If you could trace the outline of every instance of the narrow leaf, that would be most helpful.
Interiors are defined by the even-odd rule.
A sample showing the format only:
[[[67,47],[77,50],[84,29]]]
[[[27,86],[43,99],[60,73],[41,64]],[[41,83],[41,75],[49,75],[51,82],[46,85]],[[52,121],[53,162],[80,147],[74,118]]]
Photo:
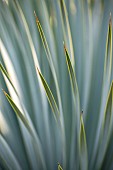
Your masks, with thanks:
[[[2,64],[1,62],[0,64],[0,70],[6,77],[8,79],[14,90],[18,97],[18,94],[12,82],[8,73]]]
[[[74,91],[74,95],[76,95],[78,87],[77,89],[77,85],[76,80],[75,72],[72,65],[69,54],[65,45],[64,43],[64,48],[66,59],[67,64],[70,77],[72,85],[73,91]]]
[[[112,22],[111,15],[110,13],[110,18],[109,22],[108,31],[106,45],[106,50],[105,59],[104,74],[104,84],[106,80],[107,81],[109,81],[106,83],[110,83],[111,72],[112,64]]]
[[[15,112],[16,114],[21,120],[30,133],[32,134],[31,128],[27,120],[24,116],[16,105],[8,94],[3,90],[4,93],[8,101]]]
[[[103,125],[103,132],[104,134],[102,135],[108,135],[108,131],[110,127],[111,117],[113,113],[113,81],[112,81],[110,89],[108,96],[106,108],[105,109],[104,118],[103,122],[104,120]]]
[[[50,67],[52,71],[53,74],[54,67],[53,64],[54,66],[52,59],[49,47],[48,48],[48,44],[43,30],[38,18],[34,10],[35,19],[36,17],[36,22],[40,35],[44,48],[47,56],[48,61],[50,65]]]
[[[3,135],[0,135],[0,158],[2,162],[2,164],[4,167],[5,168],[9,168],[6,170],[12,169],[21,170],[21,166],[19,162],[18,161],[18,160],[12,149],[5,139]],[[1,165],[1,161],[0,163]]]
[[[111,130],[112,124],[113,108],[113,81],[112,81],[108,96],[106,104],[105,112],[104,113],[102,125],[101,132],[100,146],[99,148],[97,160],[96,162],[98,170],[99,169],[101,169],[102,162],[103,162],[106,151],[109,141]]]
[[[0,155],[0,161],[2,168],[7,170],[11,170],[11,169],[8,165],[5,159],[2,158],[2,155]]]
[[[58,108],[56,102],[50,90],[50,89],[42,75],[43,74],[39,74],[44,84],[42,84],[46,86],[44,87],[48,98],[48,100],[53,111],[55,119],[57,120],[61,119],[60,120],[62,135],[63,145],[64,149],[62,150],[64,150],[63,157],[64,163],[66,159],[65,156],[66,158],[65,147],[65,135],[64,118],[62,104],[60,91],[58,82],[57,75],[55,68],[55,63],[53,61],[49,47],[43,30],[41,25],[35,12],[34,10],[34,16],[35,14],[36,21],[38,28],[41,38],[45,51],[49,64],[51,70],[51,74],[52,73],[55,84],[56,90],[58,101]],[[60,112],[60,117],[59,115]],[[59,111],[58,109],[59,107]]]
[[[100,138],[102,124],[104,109],[105,111],[106,101],[109,91],[111,79],[112,65],[112,26],[111,15],[110,13],[110,18],[108,28],[108,30],[106,42],[106,51],[105,56],[104,71],[103,79],[102,90],[101,100],[100,111],[99,119],[98,124],[97,132],[94,146],[92,158],[92,163],[90,164],[94,164],[93,163],[96,158],[96,157],[98,150],[98,145]]]
[[[54,80],[56,88],[57,95],[59,107],[61,115],[63,116],[63,114],[61,100],[60,92],[58,82],[56,73],[54,65],[50,51],[50,49],[49,49],[47,41],[42,28],[37,16],[34,10],[34,16],[35,14],[36,21],[38,28],[42,41],[47,57],[51,71],[53,75]],[[55,114],[55,116],[56,118],[58,114],[59,116],[59,111],[54,98],[49,87],[46,82],[44,78],[40,72],[38,69],[38,71],[40,76],[42,81],[43,81],[44,88],[46,85],[46,93],[49,98],[48,99],[52,109]]]
[[[45,170],[45,162],[42,150],[40,141],[37,134],[36,133],[34,127],[31,126],[28,121],[16,105],[9,95],[3,90],[4,93],[8,101],[15,112],[17,116],[18,116],[25,126],[33,138],[34,139],[36,140],[33,140],[34,145],[36,148],[37,145],[37,148],[35,150],[36,154],[37,152],[37,157],[39,158],[40,164],[41,162],[43,167]]]
[[[72,93],[74,101],[74,109],[72,117],[72,123],[71,138],[71,143],[70,164],[70,169],[74,169],[73,168],[76,164],[76,169],[78,169],[78,157],[76,156],[78,152],[79,152],[78,150],[79,140],[78,142],[79,135],[80,119],[80,105],[79,96],[78,87],[77,85],[75,72],[73,67],[71,61],[70,57],[66,48],[64,44],[64,48],[66,59],[67,65],[70,77],[70,79],[72,87],[72,92],[74,93]],[[75,154],[76,151],[76,155]]]
[[[80,169],[83,170],[87,170],[88,168],[88,155],[87,150],[86,137],[84,125],[83,118],[83,116],[81,112],[80,119],[80,141],[79,145],[80,149]]]
[[[59,0],[60,2],[60,6],[61,12],[62,18],[61,16],[63,23],[63,30],[65,30],[64,35],[64,39],[66,34],[67,36],[68,35],[67,39],[65,41],[68,39],[69,41],[70,55],[71,53],[72,64],[74,67],[74,55],[73,44],[72,40],[71,31],[69,23],[68,15],[65,2],[64,0]],[[66,22],[66,26],[65,28],[64,20],[64,18]],[[65,31],[66,28],[67,26],[67,34],[66,33],[66,29]]]
[[[57,105],[53,95],[46,81],[41,73],[37,67],[38,72],[40,77],[45,90],[48,100],[50,104],[52,110],[54,114],[55,119],[58,120],[60,113]]]

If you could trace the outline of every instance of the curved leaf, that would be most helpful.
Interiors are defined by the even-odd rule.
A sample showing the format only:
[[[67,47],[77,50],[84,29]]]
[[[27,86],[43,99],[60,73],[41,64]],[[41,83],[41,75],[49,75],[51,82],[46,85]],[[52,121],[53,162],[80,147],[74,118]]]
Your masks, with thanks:
[[[47,95],[47,91],[48,91],[48,94],[51,99],[52,99],[50,103],[52,109],[52,111],[54,107],[55,111],[54,109],[55,116],[56,121],[57,120],[59,119],[60,121],[61,125],[62,141],[64,149],[63,150],[63,158],[65,163],[66,159],[66,152],[65,154],[66,150],[65,143],[66,143],[65,138],[65,131],[64,118],[62,104],[61,96],[59,86],[56,72],[54,64],[52,58],[50,50],[48,46],[48,44],[44,33],[41,25],[35,12],[34,11],[34,16],[35,14],[36,21],[38,28],[41,38],[44,48],[46,53],[50,68],[52,73],[56,88],[56,92],[58,100],[58,107],[56,107],[56,103],[52,94],[46,83],[46,82],[43,78],[42,74],[40,74],[42,80],[44,84],[42,85],[46,85],[46,89],[44,90],[47,90],[46,93]],[[58,111],[59,113],[60,111],[60,116],[59,114]],[[58,119],[58,114],[59,116],[59,117]],[[59,108],[59,111],[58,110]]]
[[[0,158],[2,161],[2,165],[8,168],[8,170],[13,169],[21,170],[21,164],[20,166],[19,162],[15,156],[12,150],[8,144],[7,142],[1,134],[0,137],[0,155],[1,153]]]
[[[5,76],[6,76],[13,88],[17,96],[18,96],[18,94],[12,82],[8,73],[2,64],[1,62],[0,64],[0,69]]]
[[[78,87],[77,85],[75,72],[72,65],[70,58],[70,57],[66,48],[64,44],[64,48],[66,59],[67,65],[70,77],[70,79],[72,87],[72,93],[74,101],[74,110],[72,118],[72,123],[71,138],[71,146],[70,161],[71,159],[70,164],[70,169],[72,169],[75,167],[72,167],[76,165],[76,168],[78,168],[78,158],[76,155],[76,159],[75,157],[75,156],[74,149],[76,153],[76,154],[79,152],[78,149],[79,142],[78,144],[79,133],[80,115],[79,117],[80,109],[80,105],[79,96]],[[75,161],[76,160],[76,163]]]
[[[104,71],[102,89],[101,102],[100,109],[100,113],[99,118],[97,131],[96,138],[94,146],[94,149],[92,159],[92,161],[93,163],[95,158],[96,160],[96,154],[98,150],[98,144],[100,139],[101,131],[103,116],[104,111],[105,109],[106,101],[108,94],[110,86],[111,79],[112,63],[112,27],[111,14],[110,17],[109,23],[108,27],[108,30],[106,42],[106,51],[105,56]]]
[[[25,126],[33,138],[34,139],[36,140],[33,141],[34,143],[34,147],[36,147],[36,143],[35,142],[37,142],[37,146],[36,153],[39,158],[41,162],[39,163],[42,163],[43,168],[45,169],[45,162],[42,150],[41,151],[41,147],[39,139],[35,131],[31,126],[28,121],[23,114],[16,105],[9,95],[3,90],[4,93],[8,101],[15,112],[17,116],[18,116]]]
[[[112,81],[108,96],[106,104],[105,112],[104,113],[102,125],[101,132],[101,136],[99,148],[98,155],[96,163],[97,164],[97,168],[100,169],[102,164],[102,162],[103,162],[107,147],[108,147],[108,143],[110,138],[110,136],[112,125],[113,108],[113,81]]]
[[[63,122],[63,112],[61,99],[59,87],[57,77],[56,72],[52,58],[50,50],[48,46],[48,44],[44,33],[41,25],[35,12],[34,10],[34,16],[35,14],[36,21],[38,28],[41,38],[43,44],[47,57],[51,71],[53,75],[54,80],[56,88],[56,91],[58,99],[59,108],[61,116],[62,120],[61,118],[62,121],[62,124],[64,127]]]
[[[65,2],[64,0],[59,0],[60,4],[61,14],[62,18],[61,16],[62,20],[63,30],[65,30],[64,35],[65,42],[66,41],[66,43],[68,39],[69,41],[69,46],[71,57],[73,67],[75,63],[74,59],[75,61],[74,56],[73,44],[72,40],[71,31],[69,23],[68,15]],[[67,34],[66,34],[66,30],[65,31],[66,27],[65,29],[64,18],[66,22],[67,32]],[[67,37],[66,38],[66,40],[65,38],[66,35],[67,35],[69,36]]]
[[[3,90],[4,94],[6,97],[11,106],[17,115],[21,120],[25,126],[31,134],[32,136],[32,131],[28,121],[19,109],[9,95]]]
[[[52,110],[54,114],[55,120],[58,121],[59,121],[59,117],[60,113],[57,105],[53,95],[46,81],[41,73],[37,67],[38,72],[40,77],[45,90],[48,100],[50,104]]]
[[[0,154],[0,164],[1,162],[0,168],[7,169],[7,170],[11,170],[11,169],[8,165],[5,159],[4,160]]]
[[[72,65],[69,54],[66,48],[65,43],[64,45],[64,49],[66,57],[66,60],[67,64],[70,77],[70,79],[71,81],[74,94],[76,96],[78,92],[78,89],[76,79],[75,72]]]

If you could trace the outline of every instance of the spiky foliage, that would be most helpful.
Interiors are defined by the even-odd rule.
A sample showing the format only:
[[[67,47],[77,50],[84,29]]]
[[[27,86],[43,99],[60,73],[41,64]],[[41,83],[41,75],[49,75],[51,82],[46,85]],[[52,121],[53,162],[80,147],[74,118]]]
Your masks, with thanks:
[[[52,170],[56,169],[61,170],[79,170],[98,170],[102,169],[113,170],[113,76],[112,43],[112,25],[113,1],[73,0],[68,1],[60,0],[9,0],[0,1],[0,89],[0,169],[23,170],[34,169]]]

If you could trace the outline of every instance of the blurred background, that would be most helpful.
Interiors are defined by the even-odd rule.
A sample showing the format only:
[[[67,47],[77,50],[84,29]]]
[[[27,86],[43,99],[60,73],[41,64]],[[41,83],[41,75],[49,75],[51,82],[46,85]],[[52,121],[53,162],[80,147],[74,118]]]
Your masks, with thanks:
[[[65,0],[65,4],[67,10],[65,14],[65,9],[61,0],[0,0],[0,61],[9,73],[11,80],[15,87],[19,95],[19,99],[4,75],[0,71],[0,130],[1,134],[0,151],[1,152],[0,161],[4,158],[10,165],[10,161],[14,161],[13,169],[16,167],[24,169],[36,169],[42,165],[37,165],[36,155],[35,155],[30,136],[21,121],[17,117],[6,99],[1,89],[3,89],[8,93],[9,93],[20,109],[25,112],[26,117],[31,121],[39,137],[44,153],[44,159],[47,159],[46,162],[47,169],[57,169],[57,162],[63,162],[62,153],[62,148],[60,136],[55,120],[45,94],[41,89],[39,81],[38,82],[36,67],[40,67],[41,71],[51,90],[55,98],[57,105],[59,102],[57,96],[57,92],[53,74],[45,52],[41,38],[37,26],[34,14],[35,11],[42,27],[49,47],[57,79],[61,99],[62,111],[64,119],[64,125],[66,133],[66,169],[70,167],[74,167],[76,163],[73,162],[76,156],[71,156],[73,157],[72,161],[69,161],[71,158],[70,154],[71,142],[70,142],[73,118],[74,106],[72,91],[64,52],[63,42],[65,42],[67,48],[74,68],[76,73],[76,78],[78,87],[80,103],[80,112],[83,108],[84,115],[83,113],[88,151],[89,169],[94,168],[94,163],[91,162],[92,158],[91,158],[98,125],[101,107],[106,106],[101,104],[102,98],[102,89],[106,44],[106,40],[108,28],[110,13],[113,19],[113,0]],[[103,169],[109,168],[113,169],[113,164],[108,163],[113,161],[112,155],[113,151],[113,140],[111,136],[109,143],[109,146],[104,159],[110,161],[104,161],[103,166],[102,164]],[[112,62],[112,66],[110,82],[113,80],[113,59]],[[11,151],[12,156],[9,160],[9,157]],[[2,164],[0,164],[0,168],[2,169]],[[9,150],[6,153],[5,149]],[[107,159],[107,153],[109,156]]]

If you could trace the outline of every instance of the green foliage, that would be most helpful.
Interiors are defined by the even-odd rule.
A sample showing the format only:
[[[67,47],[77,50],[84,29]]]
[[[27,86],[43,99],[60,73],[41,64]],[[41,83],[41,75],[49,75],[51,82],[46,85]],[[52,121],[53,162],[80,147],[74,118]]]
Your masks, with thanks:
[[[53,95],[48,85],[40,71],[37,69],[40,77],[45,90],[48,98],[48,100],[50,104],[52,110],[55,115],[54,116],[57,122],[59,119],[59,112],[58,107],[55,100]]]
[[[80,147],[79,145],[80,149],[80,168],[86,170],[88,169],[88,158],[87,151],[86,136],[84,126],[83,120],[83,116],[82,113],[83,115],[83,111],[80,116],[80,138],[79,136],[80,140],[79,138],[80,142],[79,140]]]
[[[27,170],[31,169],[35,170],[39,169],[46,170],[89,170],[105,170],[113,170],[113,78],[112,29],[113,1],[94,1],[90,0],[86,1],[80,0],[37,0],[24,1],[12,0],[2,0],[0,3],[0,169],[13,170]]]

